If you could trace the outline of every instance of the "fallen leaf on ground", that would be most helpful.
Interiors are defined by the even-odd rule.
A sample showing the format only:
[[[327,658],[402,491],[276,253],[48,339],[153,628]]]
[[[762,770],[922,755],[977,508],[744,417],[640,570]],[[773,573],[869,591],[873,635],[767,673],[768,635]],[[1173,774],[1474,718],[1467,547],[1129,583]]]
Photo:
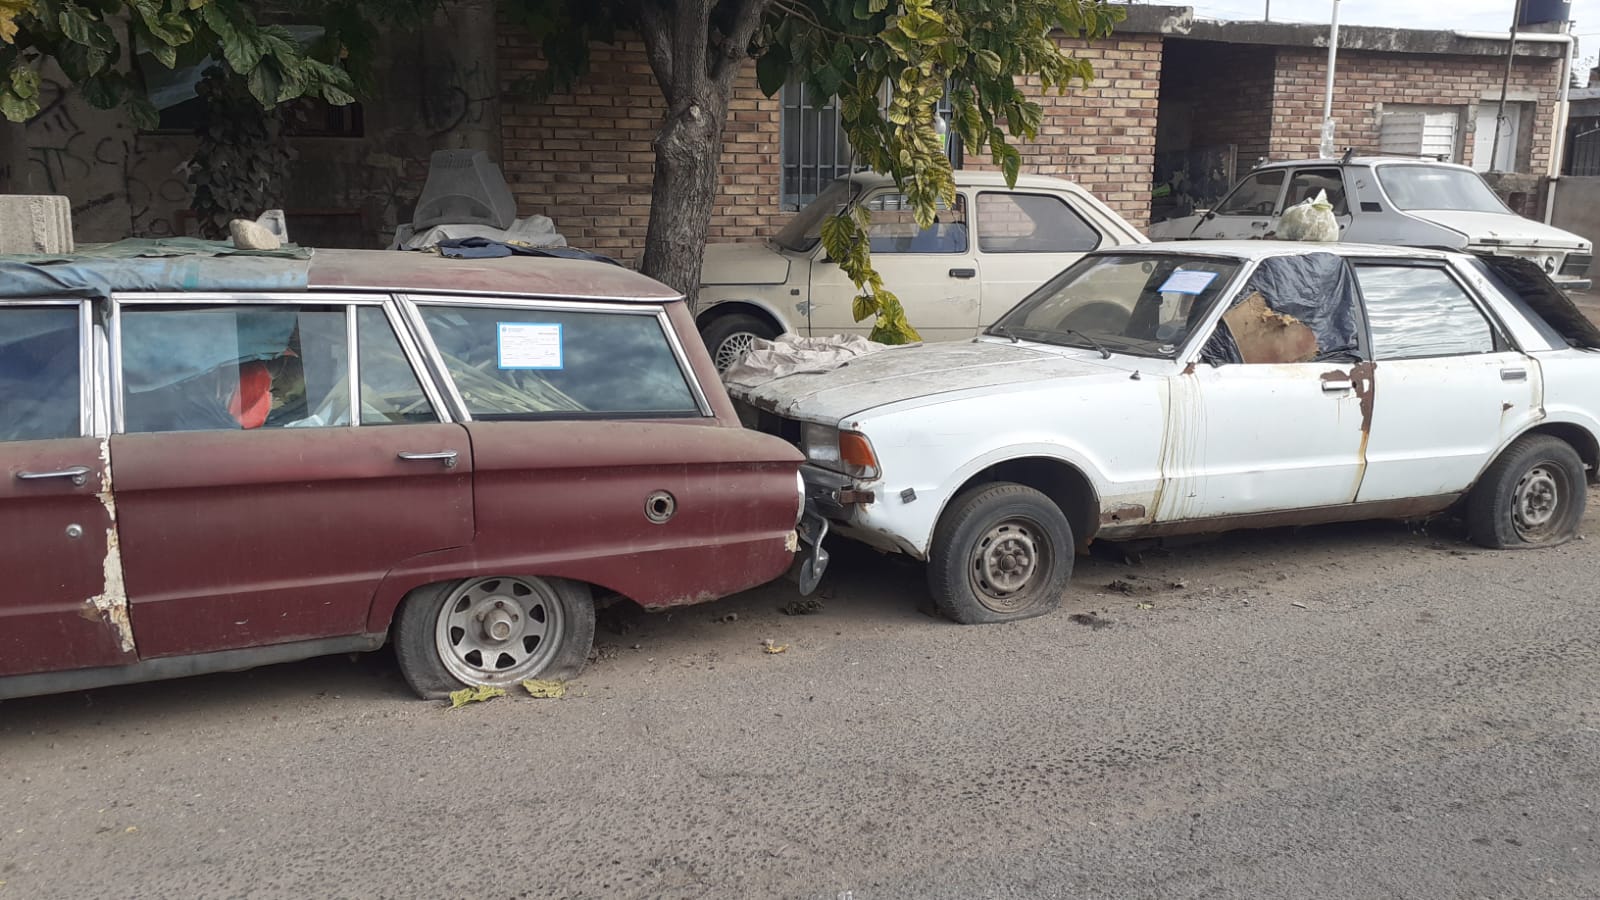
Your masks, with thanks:
[[[1142,602],[1137,604],[1137,608],[1141,610],[1150,610],[1154,608],[1154,604],[1146,602]]]
[[[567,692],[567,686],[565,682],[554,680],[526,679],[521,682],[521,686],[527,691],[530,696],[537,698],[559,699],[565,696]]]
[[[470,703],[487,701],[496,697],[506,696],[503,688],[481,685],[475,688],[466,688],[449,693],[452,710]]]
[[[125,829],[125,833],[134,833],[138,831],[137,826],[129,826]]]
[[[766,638],[763,642],[763,649],[766,654],[779,654],[787,651],[790,645],[786,644],[775,644],[773,640]]]

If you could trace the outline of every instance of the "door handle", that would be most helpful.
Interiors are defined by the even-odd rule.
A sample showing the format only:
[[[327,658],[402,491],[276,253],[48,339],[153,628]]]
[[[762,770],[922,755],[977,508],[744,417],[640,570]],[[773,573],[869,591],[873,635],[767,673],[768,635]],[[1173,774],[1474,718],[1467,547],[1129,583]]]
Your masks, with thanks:
[[[976,277],[977,273],[975,268],[951,268],[948,273],[950,277],[958,279],[970,279]]]
[[[41,480],[61,478],[69,478],[74,485],[81,486],[86,484],[90,468],[83,466],[74,466],[60,470],[39,472],[20,471],[16,476],[19,480]]]
[[[1256,220],[1258,221],[1252,221],[1251,226],[1253,229],[1262,230],[1266,229],[1268,225],[1267,222]]]
[[[403,451],[398,453],[398,459],[412,461],[441,461],[445,468],[454,468],[458,461],[458,452],[454,450],[442,450],[444,451],[420,452]]]
[[[1503,368],[1500,372],[1501,380],[1509,382],[1525,382],[1527,379],[1527,370],[1524,368]]]
[[[1347,381],[1333,380],[1333,381],[1322,381],[1322,390],[1326,393],[1340,393],[1353,390],[1354,386],[1353,381]]]

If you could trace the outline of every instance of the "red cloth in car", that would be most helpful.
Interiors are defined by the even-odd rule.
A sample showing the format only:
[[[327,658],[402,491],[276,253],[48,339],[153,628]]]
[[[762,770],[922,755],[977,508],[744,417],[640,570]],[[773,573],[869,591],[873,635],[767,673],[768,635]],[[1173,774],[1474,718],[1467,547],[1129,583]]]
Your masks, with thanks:
[[[255,361],[240,364],[238,386],[228,404],[229,413],[246,429],[258,428],[263,425],[271,409],[271,376],[264,362]]]

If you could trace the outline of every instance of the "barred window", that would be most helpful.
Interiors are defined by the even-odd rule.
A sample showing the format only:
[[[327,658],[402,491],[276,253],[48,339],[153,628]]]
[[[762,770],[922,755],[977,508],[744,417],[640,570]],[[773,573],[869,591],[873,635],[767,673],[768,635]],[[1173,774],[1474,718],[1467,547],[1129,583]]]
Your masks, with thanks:
[[[855,160],[842,123],[836,97],[820,109],[812,106],[812,90],[801,81],[789,81],[781,91],[781,122],[782,210],[798,210],[813,200],[828,183],[863,167]],[[952,129],[946,148],[955,168],[962,168],[962,152],[959,136]],[[936,108],[947,122],[953,117],[948,91]]]

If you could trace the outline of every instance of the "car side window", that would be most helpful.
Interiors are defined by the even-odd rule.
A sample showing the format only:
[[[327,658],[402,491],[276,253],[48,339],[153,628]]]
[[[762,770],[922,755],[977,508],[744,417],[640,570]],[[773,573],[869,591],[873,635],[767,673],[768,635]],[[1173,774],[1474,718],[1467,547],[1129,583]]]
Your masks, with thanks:
[[[986,253],[1007,253],[1022,252],[1055,253],[1089,252],[1097,248],[1102,240],[1101,234],[1062,199],[1053,195],[981,192],[977,200],[977,221],[979,250]]]
[[[1253,174],[1243,180],[1215,211],[1218,215],[1257,216],[1269,216],[1275,213],[1280,192],[1284,183],[1285,173],[1282,169]]]
[[[670,338],[655,311],[640,312],[445,305],[421,305],[421,318],[471,416],[481,420],[699,416],[703,413]]]
[[[1354,266],[1367,312],[1374,359],[1381,361],[1492,353],[1496,350],[1495,330],[1467,293],[1445,270],[1439,267],[1360,264]]]
[[[163,432],[226,429],[333,426],[350,424],[349,373],[345,309],[325,306],[207,304],[162,306],[126,305],[120,312],[121,394],[124,432]]]
[[[1348,214],[1348,206],[1341,171],[1335,168],[1329,169],[1306,169],[1295,172],[1290,181],[1283,205],[1285,209],[1314,198],[1321,192],[1325,192],[1336,216],[1342,216]]]
[[[80,311],[77,305],[0,308],[0,441],[40,440],[76,437],[81,433]]]
[[[941,201],[937,204],[934,223],[928,228],[920,228],[915,220],[911,202],[901,193],[887,193],[874,196],[863,204],[872,216],[868,231],[872,254],[956,254],[968,252],[969,241],[965,198],[958,193],[954,206],[947,206]]]
[[[364,306],[357,310],[358,374],[361,392],[361,425],[437,422],[438,418],[385,313],[380,307]]]

